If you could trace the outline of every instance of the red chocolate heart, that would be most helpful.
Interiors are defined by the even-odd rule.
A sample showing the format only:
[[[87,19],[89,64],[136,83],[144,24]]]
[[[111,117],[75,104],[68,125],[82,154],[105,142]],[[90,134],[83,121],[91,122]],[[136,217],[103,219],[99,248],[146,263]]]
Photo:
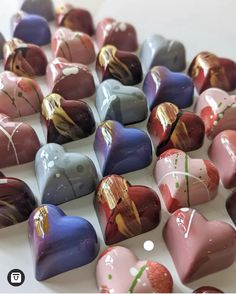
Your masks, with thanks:
[[[170,217],[163,230],[163,236],[167,246],[175,265],[180,278],[183,283],[191,282],[202,277],[224,269],[233,264],[236,258],[236,230],[230,225],[221,221],[209,221],[203,216],[195,210],[187,208],[183,208],[174,212]]]
[[[34,160],[37,152],[40,147],[40,143],[38,138],[33,128],[25,123],[16,122],[12,121],[9,117],[4,114],[0,114],[0,151],[1,157],[0,164],[0,168],[26,163]]]
[[[227,130],[218,134],[213,140],[208,152],[210,158],[216,166],[219,172],[221,180],[225,188],[232,188],[236,186],[236,159],[235,161],[236,155],[236,131],[231,130]]]
[[[160,155],[160,157],[156,164],[154,171],[154,176],[168,211],[172,213],[176,210],[182,207],[189,207],[207,202],[215,198],[217,194],[219,183],[219,174],[216,168],[211,161],[200,159],[192,159],[183,151],[175,149],[169,149]]]
[[[98,23],[96,31],[96,38],[98,45],[100,48],[106,45],[112,45],[116,47],[118,49],[124,51],[136,51],[138,48],[138,44],[136,30],[131,24],[123,22],[119,22],[114,19],[110,18],[106,18],[104,19]]]
[[[205,131],[204,124],[200,117],[195,114],[195,113],[187,111],[182,111],[176,106],[174,104],[165,102],[157,106],[152,110],[148,123],[147,127],[152,139],[154,146],[155,146],[157,155],[159,155],[163,152],[171,148],[174,148],[182,150],[186,152],[198,149],[202,146],[204,138],[204,133]]]
[[[166,267],[157,262],[146,260],[140,260],[127,248],[119,246],[107,248],[100,256],[97,264],[96,271],[97,284],[101,293],[171,293],[173,288],[173,281],[170,273]]]
[[[53,143],[62,144],[73,141],[81,139],[87,137],[92,134],[95,130],[95,122],[92,111],[86,102],[80,101],[66,100],[61,96],[57,94],[51,94],[43,99],[42,106],[42,121],[44,129],[45,134],[47,139],[47,143]]]
[[[150,188],[143,186],[131,186],[131,184],[122,177],[117,175],[112,175],[104,178],[98,185],[94,202],[95,207],[106,245],[109,245],[143,233],[152,230],[159,224],[161,216],[161,205],[157,194]]]
[[[100,81],[103,81],[109,79],[115,79],[119,81],[125,85],[133,85],[137,84],[141,82],[143,77],[142,68],[141,64],[138,57],[134,54],[130,52],[124,51],[119,51],[116,47],[109,45],[103,47],[99,52],[97,57],[96,68]]]
[[[56,18],[57,25],[66,27],[74,31],[79,31],[87,34],[91,36],[94,34],[94,27],[92,17],[89,11],[82,9],[78,8],[74,8],[73,6],[69,4],[65,4],[58,7],[57,6],[55,18]]]
[[[201,93],[205,90],[212,87],[219,88],[226,91],[233,91],[236,87],[236,64],[234,61],[224,58],[220,58],[213,54],[209,52],[201,52],[194,58],[190,66],[189,70],[189,74],[193,81],[198,92]]]
[[[90,36],[84,33],[78,32],[74,32],[69,29],[65,28],[59,28],[55,33],[52,39],[51,47],[53,53],[55,57],[60,57],[64,58],[70,62],[82,63],[83,64],[88,65],[94,62],[96,57],[93,42]]]
[[[77,63],[69,63],[66,59],[62,58],[56,58],[48,65],[47,70],[47,79],[49,88],[52,93],[56,93],[62,96],[66,99],[71,100],[76,100],[84,98],[89,97],[95,93],[95,85],[93,77],[87,66]]]
[[[0,113],[4,113],[12,118],[16,118],[18,117],[30,115],[41,111],[41,104],[43,97],[43,95],[39,86],[36,81],[28,78],[16,76],[13,72],[5,71],[0,74]]]
[[[45,75],[47,63],[47,58],[43,51],[39,46],[32,44],[27,44],[20,40],[15,38],[5,43],[3,48],[4,58],[4,66],[5,70],[11,71],[20,76],[24,76],[29,77]]]

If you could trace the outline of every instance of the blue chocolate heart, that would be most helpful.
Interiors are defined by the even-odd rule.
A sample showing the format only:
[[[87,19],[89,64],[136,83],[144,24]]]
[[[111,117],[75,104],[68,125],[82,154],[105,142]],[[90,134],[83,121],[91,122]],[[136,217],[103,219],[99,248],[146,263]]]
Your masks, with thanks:
[[[151,69],[147,74],[145,78],[143,86],[143,90],[147,98],[150,109],[152,110],[155,106],[165,102],[169,102],[174,104],[180,108],[186,108],[192,105],[193,101],[194,87],[192,80],[186,74],[180,73],[176,73],[172,72],[165,67],[160,66],[156,66]]]
[[[25,12],[20,12],[13,16],[12,21],[13,31],[13,35],[14,37],[22,40],[27,43],[30,43],[35,44],[40,46],[45,45],[50,43],[51,39],[51,34],[50,29],[48,23],[44,17],[38,15],[23,13]]]
[[[152,147],[151,142],[147,134],[140,130],[132,128],[124,128],[121,124],[116,121],[109,120],[101,124],[97,129],[95,137],[94,145],[94,149],[99,162],[100,166],[103,176],[111,174],[122,174],[134,171],[140,169],[144,168],[150,164],[152,160]]]
[[[99,250],[99,244],[96,233],[92,225],[86,220],[80,217],[66,216],[61,209],[52,205],[46,205],[36,208],[31,215],[29,221],[29,239],[35,260],[35,271],[36,279],[40,281],[81,266],[88,264],[97,257]]]

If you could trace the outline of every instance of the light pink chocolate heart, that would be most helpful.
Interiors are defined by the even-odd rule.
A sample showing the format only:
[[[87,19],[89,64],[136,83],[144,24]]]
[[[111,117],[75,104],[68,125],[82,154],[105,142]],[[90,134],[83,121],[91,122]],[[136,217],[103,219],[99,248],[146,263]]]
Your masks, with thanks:
[[[210,159],[213,161],[217,168],[218,168],[221,180],[225,188],[232,188],[236,186],[236,131],[232,130],[225,130],[218,134],[213,140],[210,146],[208,151]]]
[[[163,230],[163,236],[169,251],[171,255],[180,278],[183,283],[188,283],[207,275],[224,269],[233,264],[236,258],[236,230],[230,225],[221,221],[209,221],[194,209],[182,208],[173,213],[168,220]]]
[[[37,82],[29,78],[19,77],[13,73],[9,71],[5,71],[0,74],[0,113],[4,113],[12,118],[16,118],[18,117],[30,115],[41,111],[41,104],[43,97],[41,90]]]
[[[66,59],[70,62],[82,63],[83,64],[88,65],[94,62],[96,57],[93,42],[90,36],[84,33],[80,32],[74,32],[67,28],[59,28],[55,33],[52,39],[51,47],[53,53],[55,57],[61,57]]]
[[[168,293],[172,292],[173,282],[171,275],[167,269],[162,265],[156,262],[147,260],[141,261],[128,249],[124,247],[116,246],[107,248],[101,255],[97,263],[96,272],[97,284],[101,293]]]
[[[47,71],[47,79],[49,87],[51,92],[61,95],[64,99],[71,100],[76,100],[88,97],[94,94],[96,89],[95,90],[95,85],[93,77],[87,66],[83,65],[79,63],[69,63],[66,59],[62,58],[55,58],[52,62],[48,64]]]
[[[216,88],[211,88],[204,91],[199,97],[197,101],[196,108],[196,112],[202,119],[205,125],[205,131],[209,139],[212,139],[223,130],[236,130],[236,95],[228,95],[228,93],[220,89]]]
[[[157,161],[154,171],[154,176],[166,206],[169,212],[173,212],[182,207],[189,207],[207,202],[215,198],[217,194],[219,183],[219,174],[216,168],[212,162],[208,160],[198,159],[193,159],[188,156],[187,153],[177,149],[170,149],[162,153]]]

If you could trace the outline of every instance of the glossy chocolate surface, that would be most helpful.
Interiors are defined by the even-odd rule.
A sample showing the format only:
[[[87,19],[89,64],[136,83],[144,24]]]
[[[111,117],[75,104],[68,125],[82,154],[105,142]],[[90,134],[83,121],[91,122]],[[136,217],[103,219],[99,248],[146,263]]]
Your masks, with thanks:
[[[204,286],[202,287],[201,287],[193,291],[195,292],[192,293],[224,293],[224,292],[214,287],[210,286]]]
[[[13,37],[16,38],[20,39],[26,43],[31,43],[40,46],[49,44],[51,40],[51,34],[48,22],[45,18],[39,15],[35,14],[29,14],[22,11],[20,11],[12,17],[12,25]]]
[[[146,232],[152,230],[160,223],[161,215],[161,205],[157,194],[150,188],[143,186],[133,186],[123,177],[116,175],[111,175],[102,179],[97,188],[94,203],[97,214],[104,238],[105,244],[110,245]]]
[[[219,172],[221,180],[225,188],[232,188],[236,186],[236,160],[235,162],[236,154],[236,131],[231,130],[227,130],[220,133],[215,137],[210,146],[208,152],[210,158],[216,166]]]
[[[124,51],[119,51],[116,47],[109,45],[102,47],[98,54],[97,59],[96,67],[97,71],[100,81],[103,81],[109,79],[115,79],[119,81],[123,84],[132,86],[138,84],[142,81],[143,76],[142,71],[142,67],[138,57],[134,54],[130,52]]]
[[[178,107],[171,103],[165,103],[160,104],[153,109],[149,118],[147,127],[153,143],[156,150],[157,155],[159,155],[163,152],[171,148],[179,149],[185,152],[192,151],[198,149],[202,146],[204,138],[204,133],[205,131],[204,124],[200,117],[194,113],[189,111],[181,111]]]
[[[89,11],[80,8],[76,8],[69,4],[65,4],[60,6],[56,9],[56,21],[58,26],[63,26],[70,29],[74,31],[77,31],[85,33],[91,36],[93,35],[95,31],[92,17]]]
[[[36,133],[32,127],[25,123],[19,122],[14,121],[4,114],[0,114],[0,151],[1,157],[0,164],[0,168],[27,163],[28,162],[34,161],[36,153],[40,147],[40,143]]]
[[[53,36],[51,45],[52,51],[55,57],[60,57],[64,58],[70,62],[82,63],[83,64],[88,65],[94,62],[96,58],[94,46],[92,38],[88,35],[84,33],[71,31],[70,29],[64,28],[62,27],[57,30]]]
[[[43,99],[42,106],[42,122],[44,127],[46,126],[45,130],[45,134],[47,139],[47,143],[51,143],[64,144],[69,142],[78,140],[90,136],[95,130],[95,122],[92,111],[86,102],[80,101],[66,100],[61,96],[57,94],[50,94]]]
[[[166,102],[170,102],[174,104],[180,108],[186,108],[192,105],[193,101],[194,87],[192,80],[186,75],[182,73],[176,73],[172,72],[165,67],[161,66],[156,66],[151,69],[147,74],[144,80],[143,89],[144,92],[147,97],[148,103],[151,110],[157,105]]]
[[[227,223],[220,221],[209,221],[194,209],[182,208],[182,209],[175,211],[170,217],[163,230],[163,236],[176,268],[180,278],[183,283],[188,283],[205,276],[227,268],[234,263],[236,256],[236,232],[234,228]]]
[[[0,33],[0,59],[4,58],[3,57],[3,48],[5,41],[5,39],[1,32]]]
[[[190,158],[185,152],[175,149],[169,149],[160,155],[160,157],[155,166],[154,173],[154,177],[164,201],[167,209],[171,213],[182,207],[188,207],[198,205],[209,201],[215,198],[218,192],[219,180],[219,174],[216,168],[212,162],[208,160]]]
[[[36,45],[32,44],[27,44],[20,40],[15,38],[14,38],[4,44],[4,66],[5,70],[8,70],[13,72],[19,76],[24,76],[28,77],[39,76],[46,74],[47,59],[46,55],[40,47]]]
[[[193,81],[198,92],[201,93],[205,90],[212,87],[219,88],[228,92],[234,90],[236,87],[236,63],[233,61],[225,58],[221,58],[209,52],[201,52],[194,58],[190,66],[189,70],[189,74]]]
[[[179,72],[184,70],[186,66],[186,56],[185,49],[184,45],[180,42],[175,40],[169,40],[164,37],[160,35],[153,35],[145,40],[141,48],[140,57],[143,67],[146,72],[155,66],[163,66],[167,67],[171,71]]]
[[[34,14],[39,15],[43,17],[48,21],[52,21],[54,18],[54,8],[52,0],[24,0],[21,7],[21,10],[30,14]]]
[[[37,280],[41,281],[70,270],[87,264],[95,259],[99,251],[99,244],[96,233],[92,225],[87,220],[80,217],[72,216],[66,216],[60,208],[52,205],[43,205],[35,209],[35,210],[31,215],[29,221],[29,239],[34,257],[35,267],[35,276]]]
[[[135,29],[131,24],[124,22],[116,21],[115,19],[109,18],[105,18],[98,23],[96,31],[96,38],[99,49],[100,48],[106,45],[112,45],[116,47],[118,49],[124,51],[135,51],[138,49],[138,45],[137,34]]]
[[[6,177],[0,172],[0,204],[1,202],[0,211],[0,228],[4,228],[27,220],[32,212],[36,207],[37,203],[32,192],[26,183],[19,179],[11,177]]]
[[[152,158],[152,147],[151,142],[147,134],[139,129],[131,128],[127,128],[123,127],[120,123],[116,121],[109,120],[104,122],[98,127],[96,131],[94,144],[94,148],[100,167],[101,171],[104,176],[111,174],[122,174],[130,172],[144,168],[151,164]]]
[[[234,189],[231,193],[227,199],[226,204],[226,208],[228,213],[235,225],[236,225],[236,189]]]
[[[148,112],[146,98],[143,92],[139,88],[131,86],[123,86],[119,81],[110,79],[101,83],[98,88],[96,96],[96,107],[100,117],[101,121],[110,120],[114,120],[118,121],[124,125],[135,123],[145,120],[147,116]]]
[[[87,195],[94,191],[98,181],[96,169],[91,159],[90,158],[79,153],[70,153],[65,151],[63,147],[57,144],[51,143],[43,146],[37,153],[35,161],[35,170],[39,188],[42,199],[42,203],[57,205]]]
[[[30,115],[41,111],[41,104],[43,97],[41,90],[37,82],[32,79],[23,77],[18,77],[13,73],[9,71],[5,71],[0,74],[0,113],[4,113],[10,117],[13,118]]]
[[[209,88],[202,93],[197,100],[196,108],[195,110],[197,114],[201,117],[205,125],[205,132],[209,139],[213,139],[216,135],[225,130],[236,130],[236,119],[235,121],[236,113],[236,95],[228,95],[228,93],[220,89],[216,88]]]
[[[62,96],[68,100],[76,100],[92,96],[95,92],[96,89],[92,73],[89,70],[87,66],[77,63],[69,63],[66,59],[62,58],[57,58],[48,64],[47,71],[47,80],[49,88],[52,93],[56,93]]]
[[[172,277],[167,268],[158,262],[146,260],[140,260],[127,248],[119,246],[112,247],[108,247],[99,257],[96,269],[96,273],[97,283],[100,293],[124,293],[171,293],[173,288],[173,282]]]

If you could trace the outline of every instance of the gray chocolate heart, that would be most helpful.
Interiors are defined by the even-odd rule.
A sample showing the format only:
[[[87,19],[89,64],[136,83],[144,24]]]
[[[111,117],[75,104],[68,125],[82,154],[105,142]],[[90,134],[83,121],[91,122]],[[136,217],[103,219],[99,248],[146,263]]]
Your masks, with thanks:
[[[2,34],[1,32],[0,34],[0,59],[4,58],[3,57],[3,46],[5,42],[5,39],[3,35]]]
[[[186,64],[186,58],[185,49],[184,45],[180,42],[175,40],[169,40],[160,35],[153,35],[145,40],[142,45],[140,53],[140,57],[143,67],[146,72],[153,67],[158,65],[166,67],[172,71],[176,71],[176,72],[185,70]]]
[[[42,203],[57,205],[80,197],[88,194],[94,191],[98,180],[96,169],[91,159],[79,153],[67,153],[61,145],[51,143],[43,146],[37,153],[35,161],[35,168],[39,189],[42,196]]]
[[[21,5],[21,10],[31,14],[36,14],[46,18],[47,21],[52,21],[54,18],[54,7],[52,1],[53,0],[24,0],[22,6]]]
[[[96,98],[96,106],[101,119],[101,121],[110,120],[115,120],[125,125],[134,123],[142,121],[146,119],[147,115],[147,103],[146,98],[143,92],[138,88],[130,86],[124,86],[118,81],[112,79],[108,79],[99,85]]]

